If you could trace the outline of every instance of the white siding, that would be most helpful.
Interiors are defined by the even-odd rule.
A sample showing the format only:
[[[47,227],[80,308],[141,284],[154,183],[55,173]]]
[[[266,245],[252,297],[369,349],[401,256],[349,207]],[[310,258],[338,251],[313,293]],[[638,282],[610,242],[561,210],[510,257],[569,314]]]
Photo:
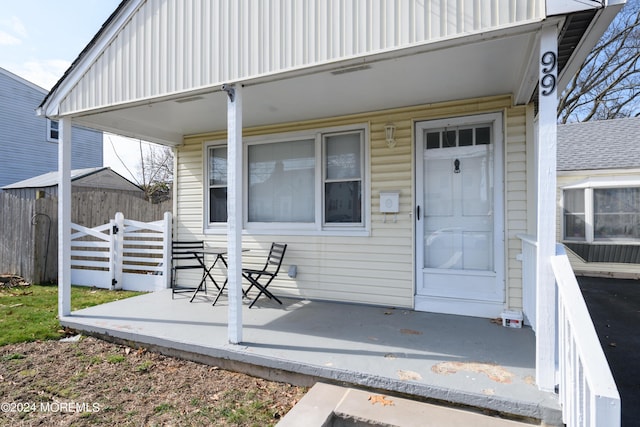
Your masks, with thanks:
[[[514,235],[526,231],[526,195],[523,189],[526,166],[525,155],[525,108],[510,108],[511,97],[498,97],[480,100],[459,101],[429,106],[422,106],[286,125],[269,128],[269,132],[282,132],[368,122],[370,131],[370,152],[371,234],[366,237],[245,235],[243,241],[244,247],[252,250],[243,256],[245,262],[258,264],[264,261],[271,241],[280,241],[289,244],[283,266],[283,272],[274,284],[274,291],[281,295],[291,295],[309,298],[413,308],[414,282],[414,243],[413,208],[414,204],[413,127],[415,121],[504,110],[506,117],[506,160],[509,171],[506,175],[508,241],[507,284],[510,308],[521,308],[521,264],[515,260],[521,242]],[[178,149],[177,198],[177,214],[174,220],[178,238],[185,240],[191,238],[204,239],[212,246],[225,245],[225,236],[203,235],[203,142],[224,138],[220,133],[186,137],[185,144]],[[387,223],[379,212],[379,193],[386,190],[400,190],[400,212],[395,223],[387,217]],[[392,121],[396,126],[396,148],[387,148],[384,133],[384,124]],[[285,273],[290,265],[298,265],[297,279],[289,279]],[[245,137],[267,133],[267,129],[246,129]]]
[[[427,43],[439,40],[512,26],[539,19],[543,16],[543,0],[407,0],[399,1],[377,0],[260,0],[145,0],[114,37],[61,104],[62,114],[144,99],[291,70]]]

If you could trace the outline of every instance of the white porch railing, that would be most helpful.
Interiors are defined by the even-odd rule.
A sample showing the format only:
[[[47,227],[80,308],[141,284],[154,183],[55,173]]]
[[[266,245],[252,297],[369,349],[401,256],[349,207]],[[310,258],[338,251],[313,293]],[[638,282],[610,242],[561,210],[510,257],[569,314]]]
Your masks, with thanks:
[[[534,236],[526,235],[518,235],[522,242],[522,254],[520,259],[522,263],[523,297],[523,312],[525,319],[525,323],[531,326],[534,331],[536,331],[536,275],[537,253],[537,241]]]
[[[558,293],[558,323],[559,397],[563,413],[563,420],[567,426],[606,427],[620,427],[621,417],[621,406],[620,397],[612,375],[575,276],[563,247],[559,246],[558,255],[551,260],[556,280]]]
[[[560,399],[563,421],[569,426],[587,426],[591,427],[602,426],[620,426],[620,396],[596,332],[568,258],[562,247],[557,254],[551,261],[558,288],[558,345],[560,377]]]
[[[169,287],[169,282],[171,227],[171,214],[166,212],[163,220],[147,223],[125,219],[121,213],[117,213],[115,218],[108,223],[94,228],[89,228],[76,224],[72,224],[71,245],[71,284],[111,289],[120,289],[140,291],[153,291]]]
[[[556,359],[558,363],[559,400],[562,407],[564,423],[570,427],[619,427],[621,418],[621,404],[619,394],[572,268],[562,246],[558,244],[557,255],[551,260],[557,287],[558,331],[540,331],[536,333],[554,333],[557,338],[557,350]],[[518,235],[522,242],[522,254],[520,258],[523,264],[523,309],[527,322],[536,331],[536,258],[537,241],[534,236]]]

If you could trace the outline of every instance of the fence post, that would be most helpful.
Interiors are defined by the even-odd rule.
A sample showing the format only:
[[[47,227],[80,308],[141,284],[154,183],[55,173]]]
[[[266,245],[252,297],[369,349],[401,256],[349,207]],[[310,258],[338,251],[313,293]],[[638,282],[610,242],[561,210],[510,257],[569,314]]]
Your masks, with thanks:
[[[171,256],[172,234],[172,216],[171,212],[164,212],[163,233],[163,252],[162,271],[164,286],[166,289],[170,288],[170,284],[171,276],[170,278],[171,266]]]
[[[122,284],[123,276],[124,240],[124,216],[122,212],[117,212],[115,217],[114,226],[111,231],[113,236],[114,245],[113,250],[114,260],[114,271],[112,277],[114,281],[112,283],[112,289],[123,289],[123,282]]]
[[[116,249],[116,238],[117,234],[113,231],[116,230],[116,222],[114,218],[109,221],[109,270],[110,284],[111,290],[115,290],[116,278],[116,260],[117,256]]]

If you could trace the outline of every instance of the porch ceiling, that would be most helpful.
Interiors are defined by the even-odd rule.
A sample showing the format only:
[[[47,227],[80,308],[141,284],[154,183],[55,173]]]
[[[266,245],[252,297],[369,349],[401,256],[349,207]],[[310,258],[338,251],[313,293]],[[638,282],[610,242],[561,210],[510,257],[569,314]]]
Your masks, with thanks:
[[[487,34],[422,46],[358,59],[339,64],[327,64],[310,69],[273,76],[265,76],[243,83],[243,122],[245,127],[291,122],[436,102],[505,94],[513,94],[515,100],[529,101],[537,80],[537,65],[531,66],[531,53],[535,50],[539,25],[532,25],[515,34]],[[158,100],[140,102],[135,105],[123,106],[74,118],[74,122],[102,130],[166,144],[181,144],[183,136],[226,129],[226,94],[217,87],[182,93]],[[335,73],[342,69],[355,71]]]

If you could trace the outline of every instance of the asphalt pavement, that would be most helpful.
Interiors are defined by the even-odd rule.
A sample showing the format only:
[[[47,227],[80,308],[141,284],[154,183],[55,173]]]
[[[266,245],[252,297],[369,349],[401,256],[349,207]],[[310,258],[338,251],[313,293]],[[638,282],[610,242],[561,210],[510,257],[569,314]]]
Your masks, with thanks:
[[[578,277],[578,281],[598,335],[612,372],[621,397],[622,405],[622,427],[633,427],[640,426],[640,281],[605,278]]]

